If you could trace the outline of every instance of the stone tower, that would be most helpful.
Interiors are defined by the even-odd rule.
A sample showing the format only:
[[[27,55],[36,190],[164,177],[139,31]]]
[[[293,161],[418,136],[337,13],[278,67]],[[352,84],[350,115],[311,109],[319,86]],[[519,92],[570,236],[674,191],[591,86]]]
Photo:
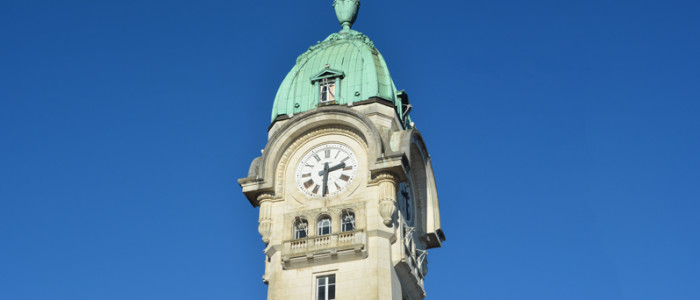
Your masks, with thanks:
[[[359,8],[358,0],[336,0],[333,4],[342,29],[311,47],[297,58],[295,65],[283,81],[275,97],[267,143],[261,156],[253,160],[246,178],[239,179],[243,192],[252,205],[259,208],[259,232],[265,245],[265,269],[263,280],[268,286],[268,299],[423,299],[425,295],[424,279],[427,273],[427,250],[441,246],[446,237],[441,229],[437,192],[430,157],[421,135],[410,118],[411,107],[407,93],[396,89],[384,59],[367,35],[351,29]]]

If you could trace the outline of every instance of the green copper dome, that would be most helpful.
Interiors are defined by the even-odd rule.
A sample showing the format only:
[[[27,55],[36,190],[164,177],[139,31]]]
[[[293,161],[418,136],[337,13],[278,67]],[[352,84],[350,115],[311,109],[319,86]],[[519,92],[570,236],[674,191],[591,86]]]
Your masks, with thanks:
[[[402,116],[401,107],[401,101],[397,94],[396,88],[390,76],[385,60],[368,37],[361,33],[348,28],[337,33],[333,33],[323,41],[312,46],[297,58],[296,64],[284,79],[275,97],[272,114],[272,120],[281,115],[292,115],[319,107],[319,87],[315,80],[325,77],[335,77],[339,79],[339,84],[336,88],[335,104],[340,105],[376,98],[393,103],[397,109],[398,115]]]
[[[410,127],[408,96],[402,92],[398,92],[390,76],[385,60],[368,37],[361,33],[350,28],[356,19],[360,4],[358,0],[335,0],[333,4],[338,20],[342,28],[340,32],[331,34],[325,40],[314,45],[298,57],[295,65],[282,82],[274,100],[272,115],[272,123],[279,116],[291,117],[295,114],[311,110],[323,105],[348,105],[366,100],[383,101],[394,106],[398,116],[404,124]]]

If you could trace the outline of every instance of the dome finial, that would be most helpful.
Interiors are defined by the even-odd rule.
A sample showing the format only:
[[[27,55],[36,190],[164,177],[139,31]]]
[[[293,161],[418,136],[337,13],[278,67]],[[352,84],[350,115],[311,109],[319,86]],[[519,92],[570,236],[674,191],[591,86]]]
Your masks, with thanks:
[[[360,0],[334,0],[333,6],[334,8],[339,22],[343,28],[343,31],[349,31],[357,16],[360,4]]]

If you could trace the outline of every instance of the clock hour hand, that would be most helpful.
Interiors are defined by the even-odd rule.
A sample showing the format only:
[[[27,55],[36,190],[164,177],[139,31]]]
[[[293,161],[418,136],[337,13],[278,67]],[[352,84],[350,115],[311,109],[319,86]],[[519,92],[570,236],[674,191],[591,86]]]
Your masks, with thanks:
[[[333,167],[328,167],[328,163],[325,163],[324,168],[324,169],[318,172],[319,176],[325,176],[325,174],[327,174],[331,172],[345,167],[347,165],[343,162]]]
[[[328,172],[331,172],[345,167],[347,165],[343,162],[341,162],[341,163],[328,169],[327,173]]]

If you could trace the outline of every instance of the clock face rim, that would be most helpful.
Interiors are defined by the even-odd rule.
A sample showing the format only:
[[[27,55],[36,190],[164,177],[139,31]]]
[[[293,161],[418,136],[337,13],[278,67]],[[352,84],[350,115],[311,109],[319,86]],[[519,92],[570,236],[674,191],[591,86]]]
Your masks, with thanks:
[[[309,150],[299,159],[294,176],[295,176],[295,182],[299,191],[307,197],[320,199],[321,198],[329,198],[340,194],[348,190],[357,174],[358,168],[357,156],[353,150],[346,145],[336,142],[331,142],[318,145]],[[304,171],[307,162],[315,156],[315,155],[328,148],[337,149],[346,154],[349,158],[350,163],[346,164],[353,169],[347,170],[341,174],[348,177],[347,183],[343,185],[340,189],[333,192],[329,192],[325,195],[314,193],[309,189],[304,187],[304,182],[308,181],[307,177],[303,179]],[[336,173],[334,177],[340,176],[341,173]],[[315,167],[312,173],[318,172]],[[319,184],[314,181],[315,185],[321,185]],[[329,186],[330,184],[331,178],[329,178]],[[342,170],[338,170],[337,172],[342,172]],[[305,169],[308,173],[308,168]]]

